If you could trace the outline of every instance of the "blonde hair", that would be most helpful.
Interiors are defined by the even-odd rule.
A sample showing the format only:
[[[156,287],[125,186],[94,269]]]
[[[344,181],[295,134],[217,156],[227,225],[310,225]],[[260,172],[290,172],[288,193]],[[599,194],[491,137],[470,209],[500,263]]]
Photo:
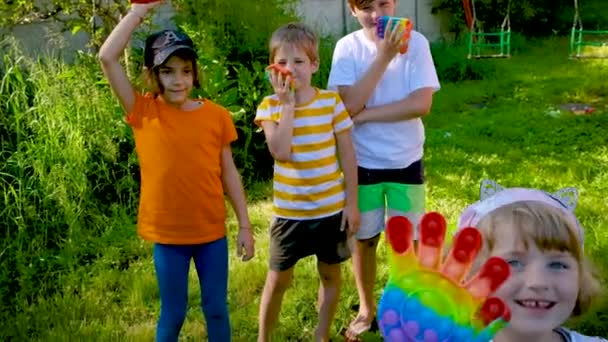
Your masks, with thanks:
[[[595,270],[584,254],[582,242],[576,224],[561,210],[536,201],[520,201],[500,207],[489,213],[481,219],[477,226],[483,236],[483,247],[477,260],[487,260],[496,243],[498,229],[512,229],[514,234],[518,235],[525,248],[529,247],[528,242],[532,240],[541,251],[557,250],[570,253],[576,260],[579,266],[579,291],[576,304],[572,315],[577,316],[587,311],[592,301],[600,292],[599,278]]]
[[[271,64],[274,63],[274,58],[279,48],[291,44],[303,50],[312,62],[319,62],[318,41],[316,34],[305,24],[297,22],[293,22],[280,27],[272,34],[269,45],[270,54],[269,59]]]

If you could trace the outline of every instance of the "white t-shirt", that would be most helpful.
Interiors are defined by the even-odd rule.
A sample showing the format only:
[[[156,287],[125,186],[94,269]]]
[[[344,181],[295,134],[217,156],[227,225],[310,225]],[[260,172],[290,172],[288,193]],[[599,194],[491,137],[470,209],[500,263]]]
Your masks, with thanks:
[[[608,340],[598,337],[596,337],[586,336],[571,330],[564,328],[558,328],[558,333],[562,334],[563,337],[569,342],[608,342]]]
[[[586,336],[566,328],[561,327],[554,330],[560,334],[563,339],[567,342],[608,342],[608,340],[598,337]]]
[[[422,158],[425,138],[424,128],[421,118],[391,122],[371,122],[355,125],[353,132],[353,138],[357,154],[358,164],[363,167],[373,169],[391,169],[404,168]],[[395,102],[404,99],[412,92],[421,88],[429,87],[437,91],[440,87],[433,61],[428,40],[418,32],[412,30],[407,54],[399,54],[392,60],[367,103],[365,107],[375,107]],[[338,41],[334,50],[328,84],[329,89],[337,90],[338,86],[351,86],[362,77],[376,57],[377,51],[375,43],[368,39],[362,30],[358,30],[347,35]]]

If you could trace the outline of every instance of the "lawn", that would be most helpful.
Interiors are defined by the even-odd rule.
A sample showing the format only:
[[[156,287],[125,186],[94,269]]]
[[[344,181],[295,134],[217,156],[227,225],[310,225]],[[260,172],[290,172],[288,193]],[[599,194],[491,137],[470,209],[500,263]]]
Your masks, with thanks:
[[[569,61],[567,41],[563,38],[522,43],[511,59],[474,61],[473,65],[490,73],[483,80],[452,83],[442,82],[442,89],[435,95],[432,113],[424,120],[427,134],[425,161],[428,187],[427,208],[445,215],[452,230],[462,208],[477,199],[480,181],[486,177],[506,186],[538,187],[550,191],[569,186],[577,186],[581,196],[576,211],[586,230],[586,251],[594,260],[606,280],[608,264],[602,252],[608,248],[608,217],[605,213],[608,203],[608,66],[607,60]],[[152,341],[159,310],[158,292],[151,255],[151,246],[136,237],[131,218],[124,218],[124,227],[109,231],[101,237],[103,244],[94,263],[76,268],[62,278],[63,287],[59,293],[30,305],[23,303],[24,309],[10,322],[5,321],[0,328],[0,339],[12,337],[16,340],[69,341]],[[268,228],[271,211],[271,184],[259,183],[248,189],[250,215],[256,230],[257,257],[247,263],[238,262],[232,247],[229,300],[235,341],[254,341],[256,335],[258,305],[266,274],[268,254]],[[287,292],[275,341],[309,341],[316,322],[315,302],[318,283],[314,259],[308,257],[297,265],[293,286]],[[190,307],[182,335],[184,341],[201,340],[205,332],[196,275],[192,269],[190,280]],[[354,316],[351,306],[358,302],[349,262],[344,267],[344,286],[333,330],[340,342],[339,332]],[[608,337],[608,301],[601,300],[590,314],[569,324],[580,331]],[[379,249],[380,265],[376,291],[380,294],[387,275],[385,259],[386,246],[383,242]],[[571,103],[588,104],[596,110],[590,115],[577,115],[560,107]],[[231,213],[229,220],[233,248],[236,221]],[[378,334],[366,334],[366,340],[379,341]]]

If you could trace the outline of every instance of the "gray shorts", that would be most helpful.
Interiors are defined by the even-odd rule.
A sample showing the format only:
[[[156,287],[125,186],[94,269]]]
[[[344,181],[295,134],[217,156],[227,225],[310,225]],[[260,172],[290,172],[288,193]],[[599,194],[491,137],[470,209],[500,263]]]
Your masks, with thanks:
[[[342,212],[325,218],[305,220],[297,220],[281,218],[275,218],[270,229],[270,253],[269,268],[275,271],[284,271],[294,267],[298,260],[316,254],[318,261],[328,264],[340,263],[350,258],[351,253],[348,246],[346,230],[341,229]]]

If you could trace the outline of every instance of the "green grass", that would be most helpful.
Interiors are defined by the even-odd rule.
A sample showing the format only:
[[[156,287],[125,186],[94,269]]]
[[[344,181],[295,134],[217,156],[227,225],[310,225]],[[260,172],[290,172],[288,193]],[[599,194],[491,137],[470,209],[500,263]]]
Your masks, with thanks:
[[[567,40],[559,40],[530,42],[509,60],[473,61],[486,70],[495,70],[486,80],[442,84],[442,89],[435,95],[432,114],[425,119],[427,137],[425,163],[428,186],[427,209],[444,213],[452,230],[460,212],[467,204],[477,200],[480,179],[490,178],[506,186],[538,187],[551,191],[568,186],[577,186],[581,194],[577,213],[586,230],[586,251],[597,263],[605,279],[608,274],[608,265],[602,252],[608,248],[608,219],[604,211],[608,205],[608,134],[608,61],[569,61]],[[131,209],[126,211],[111,206],[106,209],[115,213],[111,222],[92,222],[97,227],[107,226],[86,242],[92,244],[96,257],[92,263],[76,265],[60,275],[58,293],[28,299],[19,296],[17,313],[0,321],[0,339],[43,341],[152,341],[159,310],[159,300],[151,253],[151,246],[135,236]],[[254,341],[256,335],[258,306],[267,268],[268,228],[271,213],[270,184],[256,184],[249,190],[251,219],[256,229],[257,256],[248,263],[239,262],[234,254],[234,232],[236,222],[232,213],[229,219],[231,250],[229,303],[235,341]],[[287,292],[274,341],[309,341],[316,322],[315,302],[318,283],[314,260],[308,257],[297,265],[294,284]],[[190,274],[190,306],[182,334],[183,341],[199,340],[206,335],[195,271]],[[344,287],[333,330],[336,335],[354,317],[350,307],[358,302],[349,263],[344,266]],[[569,324],[582,332],[608,336],[608,301],[603,300],[586,316]],[[103,118],[101,113],[93,115],[88,118],[71,116],[73,125],[85,125],[80,131],[68,132],[70,144],[84,144],[88,139],[73,134],[94,133],[93,125],[104,126],[109,123],[101,121],[90,122],[90,117]],[[62,133],[47,127],[49,135],[58,139],[39,153],[47,158],[59,158],[51,163],[61,165]],[[591,116],[580,116],[558,110],[561,103],[589,103],[597,109]],[[80,173],[62,175],[73,178],[74,189],[56,189],[57,200],[85,191]],[[387,277],[385,258],[386,245],[379,247],[380,265],[376,290],[378,295]],[[61,214],[70,218],[78,208],[67,202]],[[85,162],[86,156],[76,155],[68,159]],[[369,341],[379,341],[378,335],[366,334]],[[67,91],[57,85],[56,91]],[[41,97],[50,103],[54,99]]]

